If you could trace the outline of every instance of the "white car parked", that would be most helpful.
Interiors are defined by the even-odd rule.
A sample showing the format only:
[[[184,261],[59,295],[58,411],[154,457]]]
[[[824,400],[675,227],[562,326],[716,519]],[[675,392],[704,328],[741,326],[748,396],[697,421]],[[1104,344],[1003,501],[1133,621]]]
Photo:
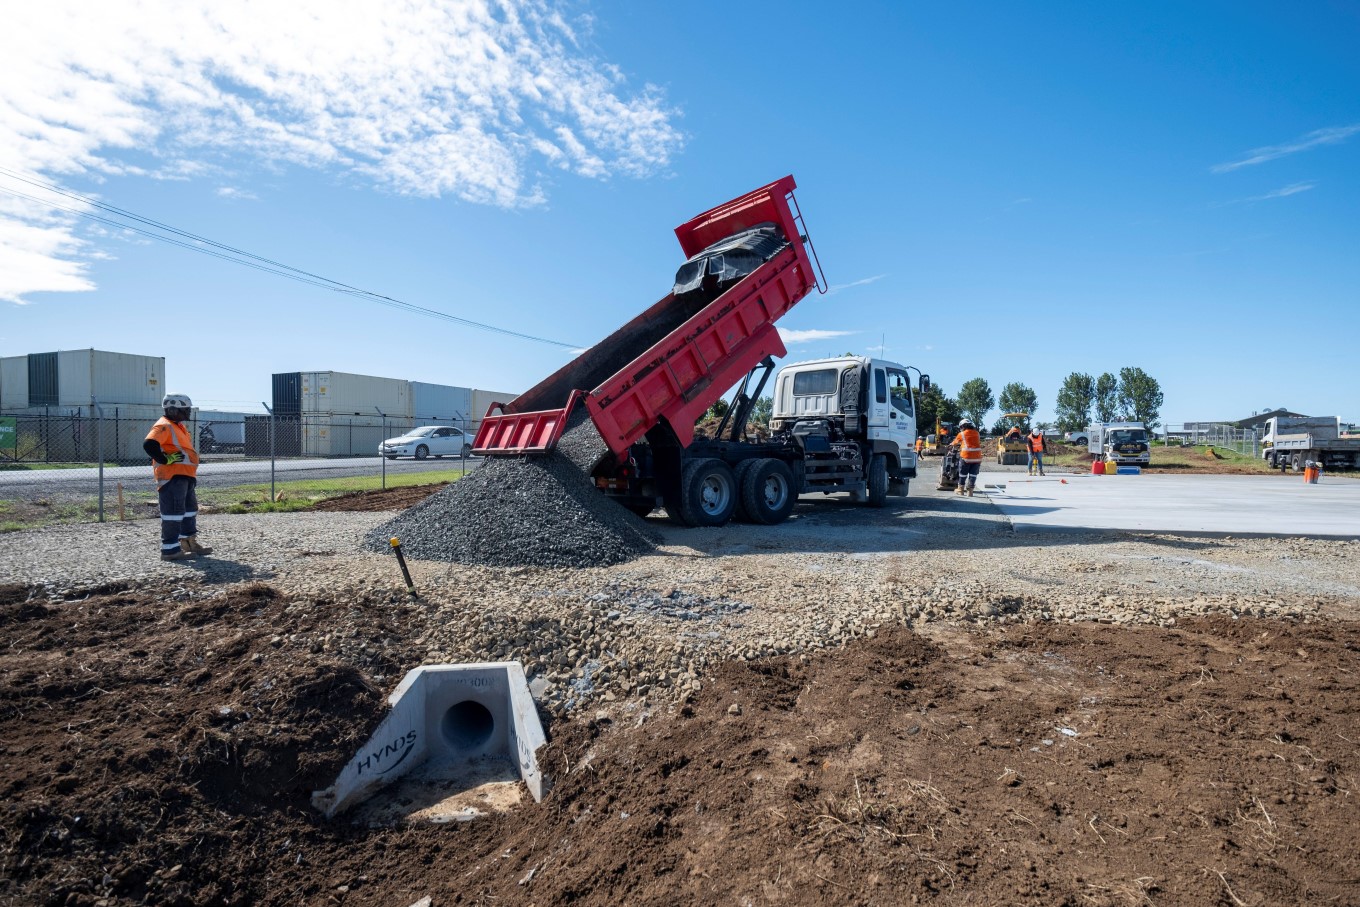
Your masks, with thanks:
[[[391,460],[402,456],[410,456],[420,461],[432,455],[437,458],[446,456],[463,457],[470,455],[472,449],[469,437],[459,428],[447,426],[426,426],[414,429],[400,437],[383,441],[379,447],[379,453]]]

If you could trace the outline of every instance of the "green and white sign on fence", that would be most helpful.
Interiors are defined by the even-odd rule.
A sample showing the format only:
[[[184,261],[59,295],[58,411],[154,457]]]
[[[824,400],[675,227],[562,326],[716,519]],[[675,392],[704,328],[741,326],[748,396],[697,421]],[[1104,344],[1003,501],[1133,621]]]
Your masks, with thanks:
[[[13,417],[0,417],[0,448],[13,448],[17,446],[17,419]]]

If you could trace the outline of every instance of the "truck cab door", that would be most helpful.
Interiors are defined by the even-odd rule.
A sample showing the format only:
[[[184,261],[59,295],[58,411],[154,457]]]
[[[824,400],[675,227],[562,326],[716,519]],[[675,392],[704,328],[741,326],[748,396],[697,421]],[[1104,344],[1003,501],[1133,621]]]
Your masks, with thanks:
[[[901,467],[905,470],[916,468],[915,441],[917,434],[916,414],[912,383],[908,374],[903,370],[896,368],[887,368],[886,372],[889,394],[889,438],[899,447]]]

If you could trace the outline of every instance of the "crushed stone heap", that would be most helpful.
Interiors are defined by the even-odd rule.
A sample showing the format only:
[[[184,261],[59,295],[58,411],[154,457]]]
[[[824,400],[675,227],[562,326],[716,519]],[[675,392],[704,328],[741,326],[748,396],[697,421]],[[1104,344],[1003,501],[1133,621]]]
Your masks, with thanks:
[[[616,564],[656,549],[656,540],[644,521],[598,492],[576,463],[593,463],[605,446],[589,421],[573,426],[564,436],[557,452],[527,458],[489,457],[478,469],[369,533],[364,546],[373,551],[388,551],[390,537],[400,538],[404,552],[410,557],[486,566],[521,566],[587,568]]]

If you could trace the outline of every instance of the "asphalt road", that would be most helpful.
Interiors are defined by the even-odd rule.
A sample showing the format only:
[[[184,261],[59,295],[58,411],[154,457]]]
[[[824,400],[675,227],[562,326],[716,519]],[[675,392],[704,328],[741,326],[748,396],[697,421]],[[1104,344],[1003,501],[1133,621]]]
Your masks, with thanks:
[[[93,468],[0,471],[0,498],[18,499],[35,492],[77,495],[98,493],[99,469]],[[300,479],[380,475],[383,468],[382,457],[278,460],[275,464],[275,480],[279,482]],[[221,486],[269,482],[270,461],[214,460],[210,458],[199,465],[198,475],[203,483]],[[421,460],[402,459],[386,461],[387,475],[394,475],[456,469],[465,461],[456,458]],[[103,474],[106,487],[120,481],[130,490],[145,485],[155,490],[151,470],[148,466],[106,467]],[[466,462],[469,470],[480,462],[480,458],[469,458]]]

